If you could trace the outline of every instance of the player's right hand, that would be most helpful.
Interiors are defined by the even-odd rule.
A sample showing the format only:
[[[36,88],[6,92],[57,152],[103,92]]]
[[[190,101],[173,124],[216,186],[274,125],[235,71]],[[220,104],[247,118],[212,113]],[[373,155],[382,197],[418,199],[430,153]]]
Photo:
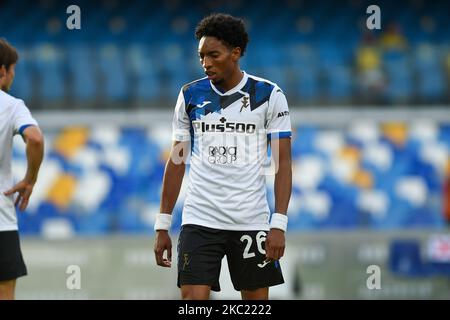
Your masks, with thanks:
[[[171,267],[172,253],[172,245],[170,237],[167,230],[159,230],[157,231],[156,232],[156,236],[154,248],[155,257],[157,264],[158,265],[164,267]],[[164,258],[164,252],[167,251],[167,255],[165,256],[168,258]]]
[[[35,184],[24,179],[5,192],[4,191],[4,195],[9,196],[16,194],[14,193],[18,193],[18,194],[15,201],[15,206],[18,206],[20,210],[24,211],[28,205],[29,199],[32,193],[34,185]]]

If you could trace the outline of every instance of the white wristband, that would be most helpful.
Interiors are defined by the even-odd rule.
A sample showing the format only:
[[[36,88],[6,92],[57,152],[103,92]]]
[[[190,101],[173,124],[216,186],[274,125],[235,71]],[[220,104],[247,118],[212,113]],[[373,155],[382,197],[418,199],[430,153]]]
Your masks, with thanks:
[[[171,226],[172,218],[172,214],[160,213],[156,215],[156,219],[155,223],[154,228],[155,231],[160,230],[169,230]]]
[[[286,214],[274,213],[273,213],[271,218],[270,225],[270,229],[274,228],[279,229],[285,232],[287,231],[288,218]]]

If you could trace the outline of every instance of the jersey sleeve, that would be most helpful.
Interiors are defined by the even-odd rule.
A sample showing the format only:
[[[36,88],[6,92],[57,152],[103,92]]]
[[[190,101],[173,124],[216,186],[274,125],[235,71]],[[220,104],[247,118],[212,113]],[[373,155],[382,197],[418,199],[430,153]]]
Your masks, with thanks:
[[[14,134],[23,134],[23,132],[27,127],[32,126],[37,126],[38,124],[36,120],[32,117],[31,113],[24,103],[23,101],[18,99],[17,101],[18,101],[15,107],[13,117],[13,124]]]
[[[183,90],[181,90],[178,97],[174,113],[172,125],[172,140],[177,141],[189,141],[191,137],[190,134],[190,120],[185,107],[185,101],[183,93]]]
[[[269,140],[275,138],[282,138],[291,137],[291,124],[288,105],[287,100],[284,94],[280,88],[275,87],[271,95],[269,102],[269,106],[267,122],[266,126],[268,138]]]

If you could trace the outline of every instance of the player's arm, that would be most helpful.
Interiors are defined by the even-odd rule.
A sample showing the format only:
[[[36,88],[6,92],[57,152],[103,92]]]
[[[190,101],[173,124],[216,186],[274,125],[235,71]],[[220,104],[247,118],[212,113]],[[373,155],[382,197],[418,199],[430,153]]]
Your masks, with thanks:
[[[19,205],[20,210],[25,210],[27,206],[38,176],[38,174],[43,157],[44,149],[44,139],[41,132],[37,126],[29,126],[23,131],[22,136],[26,144],[27,170],[24,179],[19,182],[9,190],[3,193],[8,196],[18,192],[19,194],[14,205]]]
[[[161,214],[158,215],[158,219],[163,219],[155,224],[156,236],[154,249],[157,265],[165,267],[171,267],[171,258],[172,246],[170,237],[168,233],[168,228],[163,225],[170,225],[171,217],[172,212],[178,198],[182,183],[185,171],[185,165],[187,154],[188,142],[183,142],[175,141],[172,147],[169,159],[166,164],[163,180],[162,189],[162,193],[160,205],[160,210]],[[164,258],[164,251],[167,251],[167,258]]]
[[[268,138],[271,144],[272,158],[275,164],[275,179],[274,183],[275,201],[275,212],[271,214],[270,229],[265,245],[266,256],[267,260],[276,260],[280,258],[284,255],[285,243],[285,233],[287,226],[287,214],[288,206],[291,194],[292,184],[291,157],[291,125],[287,100],[282,90],[277,86],[272,92],[269,100],[268,119],[269,119],[267,127],[268,131]]]
[[[267,260],[278,260],[284,255],[285,245],[285,232],[276,225],[273,221],[275,219],[287,220],[287,217],[282,217],[287,215],[287,211],[291,194],[292,184],[291,153],[291,138],[283,138],[281,139],[275,139],[271,141],[272,156],[275,164],[275,179],[274,183],[275,203],[275,214],[277,217],[272,216],[271,228],[267,238],[265,247]]]
[[[279,153],[278,151],[273,154],[275,165],[275,169],[276,171],[274,184],[275,200],[275,212],[285,214],[287,214],[288,207],[290,199],[292,187],[292,174],[291,151],[291,138],[283,138],[272,141],[272,150],[276,149],[274,144],[278,144]]]
[[[160,212],[171,214],[178,198],[179,193],[182,183],[185,171],[185,165],[187,153],[188,142],[174,141],[171,151],[170,156],[166,164],[163,180],[162,191],[162,196],[160,206]]]

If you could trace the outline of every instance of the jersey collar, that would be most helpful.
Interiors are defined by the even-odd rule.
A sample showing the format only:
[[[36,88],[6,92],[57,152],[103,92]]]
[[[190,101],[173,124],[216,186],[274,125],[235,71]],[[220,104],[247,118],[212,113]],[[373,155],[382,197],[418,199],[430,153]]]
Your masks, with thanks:
[[[210,82],[212,89],[219,95],[223,96],[227,96],[232,94],[242,89],[245,85],[247,83],[248,77],[247,73],[244,71],[242,71],[243,75],[243,77],[239,83],[234,87],[226,92],[223,93],[215,87],[211,81]]]

